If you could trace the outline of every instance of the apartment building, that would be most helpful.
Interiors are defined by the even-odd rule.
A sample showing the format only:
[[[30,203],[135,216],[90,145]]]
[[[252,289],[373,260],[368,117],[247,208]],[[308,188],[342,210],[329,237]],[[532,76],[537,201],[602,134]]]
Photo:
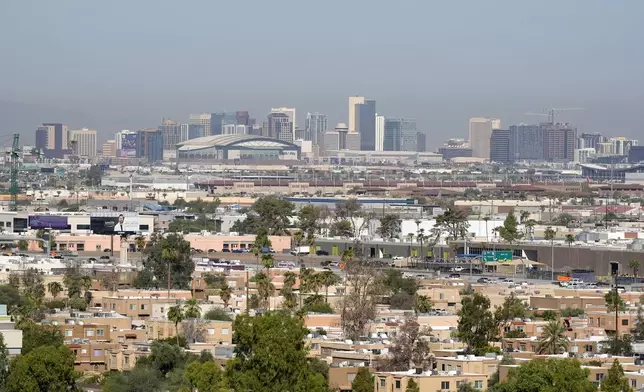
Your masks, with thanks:
[[[73,312],[59,312],[47,316],[46,321],[54,325],[59,325],[64,337],[71,332],[65,332],[65,328],[72,330],[70,337],[82,338],[82,336],[75,334],[73,326],[77,324],[82,325],[105,325],[111,331],[124,331],[131,330],[132,326],[132,319],[117,313],[108,311],[84,312],[75,311]]]
[[[150,296],[129,296],[107,297],[103,298],[103,305],[104,309],[118,313],[133,318],[146,319],[152,316],[152,304],[160,304],[177,303],[177,298],[172,298],[168,299],[167,296],[154,295]]]
[[[419,391],[426,391],[457,392],[459,387],[463,384],[471,384],[474,388],[483,390],[487,389],[488,376],[484,374],[473,374],[459,373],[455,370],[450,372],[434,371],[418,372],[413,369],[407,372],[376,372],[374,379],[374,392],[405,392],[409,380],[413,379],[419,387]]]
[[[21,354],[22,346],[22,330],[16,329],[14,323],[11,318],[7,313],[7,306],[4,304],[0,304],[0,334],[2,334],[9,356],[12,356]]]
[[[455,371],[459,374],[484,374],[490,376],[498,370],[498,365],[503,356],[491,357],[478,357],[474,355],[458,355],[454,357],[436,357],[436,370],[443,372],[450,372]]]
[[[592,311],[587,313],[589,327],[593,327],[600,328],[609,333],[614,333],[616,329],[616,318],[614,312],[608,312],[605,310],[598,310],[596,311]],[[635,327],[637,316],[635,313],[626,312],[622,312],[618,314],[617,323],[617,329],[620,335],[626,334],[630,334],[631,329]]]
[[[328,384],[331,389],[342,391],[350,391],[352,388],[352,383],[356,376],[360,368],[365,365],[359,361],[354,363],[348,363],[339,365],[337,364],[331,364],[329,369],[328,378]],[[369,368],[370,372],[374,373],[375,369]]]
[[[75,357],[75,370],[79,372],[91,371],[102,372],[107,370],[107,353],[119,345],[115,343],[101,342],[93,342],[88,339],[74,339],[69,343],[65,344],[68,349],[74,353]]]
[[[197,331],[198,342],[202,343],[224,345],[232,345],[232,321],[196,320],[196,324],[188,326]],[[146,320],[147,340],[155,340],[176,337],[177,331],[175,325],[172,321],[161,319]],[[178,324],[179,335],[185,335],[182,329],[188,328],[187,323],[191,323],[191,320]]]

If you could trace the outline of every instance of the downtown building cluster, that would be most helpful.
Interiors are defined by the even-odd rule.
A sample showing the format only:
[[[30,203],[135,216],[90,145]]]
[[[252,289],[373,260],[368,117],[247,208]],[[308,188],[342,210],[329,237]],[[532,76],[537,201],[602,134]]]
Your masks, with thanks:
[[[248,140],[252,137],[256,140],[263,138],[276,140],[287,145],[297,146],[302,152],[314,157],[346,151],[385,151],[422,152],[426,150],[426,138],[423,132],[418,131],[415,118],[387,117],[376,113],[376,100],[352,95],[348,101],[348,125],[342,122],[330,127],[327,115],[318,112],[308,113],[304,116],[303,127],[299,126],[295,108],[284,107],[272,108],[263,120],[258,121],[250,116],[249,111],[198,113],[189,115],[187,124],[164,118],[158,126],[134,131],[124,130],[116,132],[113,137],[98,147],[96,129],[68,130],[66,125],[59,123],[45,123],[36,130],[36,149],[40,150],[45,158],[61,158],[72,155],[87,158],[97,157],[120,159],[137,159],[151,163],[177,159],[177,145],[188,141],[221,135],[239,136]]]

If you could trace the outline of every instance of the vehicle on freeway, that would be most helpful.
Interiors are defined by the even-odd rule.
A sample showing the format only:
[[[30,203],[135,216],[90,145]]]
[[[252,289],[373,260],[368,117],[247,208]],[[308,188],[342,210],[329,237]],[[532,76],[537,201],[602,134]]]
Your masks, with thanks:
[[[454,272],[461,272],[465,270],[465,268],[460,266],[455,267],[451,268],[451,271]]]
[[[317,250],[316,253],[317,256],[328,256],[329,254],[329,252],[324,250]]]
[[[453,279],[460,279],[461,275],[457,273],[453,273],[449,275],[448,278]]]
[[[402,256],[394,256],[390,258],[393,260],[403,260],[406,258]]]
[[[223,247],[222,252],[227,253],[231,253],[231,249],[229,248],[224,248]]]
[[[477,281],[477,283],[487,284],[490,283],[490,279],[483,277],[484,278],[479,278]]]
[[[246,252],[243,251],[246,249],[240,248],[236,248],[232,250],[232,254],[233,253],[241,254]]]

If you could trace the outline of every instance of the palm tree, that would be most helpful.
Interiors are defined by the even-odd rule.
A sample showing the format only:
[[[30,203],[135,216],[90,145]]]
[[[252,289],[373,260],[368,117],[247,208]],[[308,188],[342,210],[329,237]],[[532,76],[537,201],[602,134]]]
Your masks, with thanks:
[[[319,295],[319,291],[323,286],[324,285],[322,273],[313,273],[310,277],[309,283],[310,289],[314,292],[316,296]]]
[[[186,319],[196,319],[200,318],[201,314],[201,310],[199,305],[198,304],[196,299],[192,298],[185,303],[183,307],[183,313]]]
[[[411,258],[411,249],[414,236],[415,236],[413,232],[412,234],[411,232],[407,234],[407,238],[409,242],[409,255]]]
[[[261,255],[261,261],[262,265],[266,268],[267,274],[270,273],[270,268],[273,268],[274,264],[274,258],[272,254],[268,253],[265,253]]]
[[[322,285],[325,289],[325,302],[328,302],[328,288],[340,282],[341,281],[340,277],[331,271],[325,270],[318,274],[316,274],[320,276],[320,280]]]
[[[420,252],[419,256],[421,261],[424,260],[425,255],[424,254],[423,246],[424,242],[428,237],[424,234],[424,229],[421,228],[418,233],[417,236],[417,241],[419,242],[420,246]]]
[[[537,222],[533,219],[529,219],[524,223],[525,231],[525,237],[530,239],[531,241],[533,238],[534,228]]]
[[[283,284],[283,288],[281,289],[281,293],[284,298],[283,306],[290,310],[294,309],[297,305],[297,296],[294,294],[293,287],[295,284],[297,279],[297,275],[291,271],[287,271],[284,275]]]
[[[58,282],[51,282],[49,283],[48,284],[48,289],[49,291],[55,299],[57,297],[59,293],[63,291],[63,286]]]
[[[566,329],[563,323],[558,320],[551,320],[545,327],[541,336],[538,342],[538,346],[537,350],[538,354],[547,354],[551,355],[563,353],[568,349],[569,343],[568,338],[564,336]]]
[[[269,310],[270,310],[269,298],[274,294],[275,288],[270,278],[266,273],[261,272],[254,276],[254,278],[257,288],[258,294],[264,306]]]
[[[486,215],[483,219],[485,223],[486,241],[486,242],[490,242],[489,241],[488,224],[490,217]]]
[[[297,252],[295,253],[297,254],[299,263],[302,264],[302,259],[300,256],[300,247],[304,239],[303,232],[299,231],[295,233],[293,237],[295,244]]]
[[[220,289],[219,295],[224,304],[224,308],[228,308],[229,304],[232,294],[232,290],[230,286],[226,283],[224,283]]]
[[[569,249],[575,241],[575,239],[574,235],[570,234],[567,234],[565,238],[566,243],[569,245]]]
[[[307,245],[308,245],[310,250],[309,254],[312,260],[314,256],[315,256],[317,252],[316,247],[316,243],[314,234],[310,233],[306,238]]]
[[[168,309],[167,318],[174,323],[175,327],[176,336],[177,342],[177,346],[179,343],[179,339],[178,324],[182,321],[184,320],[184,314],[181,306],[180,305],[176,305],[174,306],[173,306]]]
[[[638,275],[640,267],[640,261],[637,259],[633,259],[629,261],[629,268],[633,271],[633,275],[636,277],[638,277]]]
[[[414,298],[414,309],[415,313],[426,313],[430,311],[432,307],[432,302],[429,298],[428,296],[420,295],[415,295]]]
[[[520,222],[521,224],[526,223],[530,216],[530,213],[527,211],[522,210],[521,212],[520,210]]]

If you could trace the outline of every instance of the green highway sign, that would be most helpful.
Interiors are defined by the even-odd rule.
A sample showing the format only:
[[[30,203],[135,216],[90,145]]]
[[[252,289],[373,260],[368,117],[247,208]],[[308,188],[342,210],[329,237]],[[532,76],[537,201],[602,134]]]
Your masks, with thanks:
[[[483,251],[482,256],[482,262],[507,262],[512,261],[513,255],[513,251]]]

